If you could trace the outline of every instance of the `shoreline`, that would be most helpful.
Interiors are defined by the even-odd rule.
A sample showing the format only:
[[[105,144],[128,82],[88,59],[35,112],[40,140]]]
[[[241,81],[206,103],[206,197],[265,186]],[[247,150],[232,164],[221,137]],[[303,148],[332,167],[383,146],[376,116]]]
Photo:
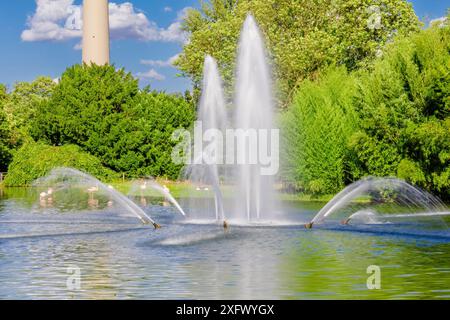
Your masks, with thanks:
[[[169,188],[171,194],[176,198],[186,198],[190,197],[197,198],[213,198],[214,196],[213,192],[209,187],[203,186],[198,190],[198,187],[190,183],[183,181],[175,181],[160,179],[156,179],[156,182],[163,186],[165,186]],[[334,195],[326,195],[318,196],[300,193],[289,193],[281,191],[278,191],[278,195],[277,199],[281,201],[304,202],[327,202],[332,199]],[[131,190],[140,180],[135,180],[117,181],[106,183],[105,184],[113,186],[117,190],[126,195],[139,196],[138,190],[132,193]],[[20,186],[8,187],[1,183],[0,184],[0,188],[4,191],[9,190],[34,188],[31,186]],[[163,197],[157,190],[147,189],[145,195],[150,197],[163,198]],[[222,186],[224,198],[231,197],[232,191],[231,187],[227,184]]]

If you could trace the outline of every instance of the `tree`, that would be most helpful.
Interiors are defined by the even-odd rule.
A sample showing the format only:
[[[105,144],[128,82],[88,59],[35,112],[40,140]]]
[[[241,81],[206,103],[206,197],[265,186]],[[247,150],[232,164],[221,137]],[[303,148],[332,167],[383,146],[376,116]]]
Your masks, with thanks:
[[[139,102],[131,109],[137,118],[132,124],[135,129],[135,134],[127,141],[133,140],[134,147],[132,153],[127,155],[126,159],[133,160],[137,158],[132,156],[136,154],[142,159],[141,163],[135,163],[131,169],[131,174],[139,176],[145,175],[156,176],[165,176],[174,179],[178,178],[181,170],[183,166],[175,164],[172,160],[172,150],[176,143],[170,139],[174,131],[181,128],[188,129],[193,123],[195,119],[195,109],[194,104],[187,101],[182,96],[176,95],[169,95],[165,93],[153,91],[149,92],[144,91],[139,96]]]
[[[6,100],[7,96],[6,87],[0,84],[0,171],[6,171],[7,167],[10,162],[12,157],[11,152],[11,134],[4,109],[4,104]]]
[[[1,84],[0,85],[0,106],[4,106],[3,105],[7,97],[7,90],[5,85]]]
[[[48,103],[42,104],[33,124],[32,134],[34,139],[41,140],[53,145],[75,144],[101,160],[102,164],[116,171],[126,173],[130,176],[148,175],[177,177],[180,167],[170,162],[171,148],[170,136],[175,129],[189,127],[194,119],[194,108],[181,96],[139,90],[138,81],[122,69],[117,71],[114,66],[97,66],[77,65],[66,70]]]
[[[367,65],[396,34],[408,34],[419,30],[419,23],[409,2],[402,0],[275,0],[212,0],[208,3],[203,3],[201,9],[189,11],[184,23],[184,29],[190,34],[190,39],[176,63],[185,75],[191,78],[196,88],[200,86],[204,56],[209,54],[216,58],[228,88],[232,87],[233,83],[237,43],[243,21],[248,13],[252,13],[260,25],[266,40],[281,94],[281,102],[289,102],[296,89],[304,79],[315,79],[320,71],[331,65],[343,65],[352,70]]]
[[[5,101],[4,109],[9,125],[12,136],[13,143],[18,146],[24,142],[29,140],[29,134],[30,124],[33,118],[35,118],[37,110],[40,104],[48,101],[56,85],[52,79],[47,77],[39,77],[31,83],[25,82],[19,82],[14,85],[14,88]]]
[[[346,182],[348,144],[350,137],[356,129],[356,122],[357,116],[354,110],[353,101],[356,90],[356,84],[355,77],[348,74],[344,67],[336,69],[331,69],[324,73],[318,81],[314,82],[308,80],[304,82],[294,99],[292,106],[282,116],[283,158],[282,178],[284,182],[308,193],[317,194],[336,193],[343,188]]]
[[[446,199],[450,199],[450,27],[447,22],[408,36],[399,36],[384,49],[383,55],[376,59],[370,68],[357,70],[347,74],[345,70],[332,68],[315,81],[305,81],[297,92],[292,105],[282,117],[284,144],[285,165],[282,176],[284,180],[309,193],[334,193],[347,183],[369,176],[389,177],[396,176],[428,190]]]
[[[350,149],[353,154],[353,180],[365,175],[388,176],[398,176],[440,195],[444,198],[450,199],[450,27],[446,25],[432,27],[408,38],[403,37],[388,46],[383,57],[376,62],[372,70],[360,72],[360,83],[355,100],[355,107],[360,119],[360,130],[351,138]]]

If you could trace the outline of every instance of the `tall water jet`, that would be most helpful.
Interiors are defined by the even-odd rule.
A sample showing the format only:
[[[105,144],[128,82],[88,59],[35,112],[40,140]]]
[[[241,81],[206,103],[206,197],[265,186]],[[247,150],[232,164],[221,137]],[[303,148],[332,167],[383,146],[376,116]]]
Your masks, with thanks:
[[[47,191],[40,194],[40,200],[41,204],[48,205],[50,198],[52,208],[61,204],[61,208],[69,208],[74,206],[78,206],[83,202],[84,195],[88,195],[87,203],[89,207],[95,208],[99,207],[99,201],[95,196],[104,198],[105,206],[109,207],[115,203],[119,204],[122,213],[130,214],[139,219],[142,223],[146,224],[151,223],[156,229],[161,227],[153,220],[140,208],[135,203],[113,188],[104,184],[92,176],[75,169],[62,167],[54,169],[45,177],[36,180],[32,185],[39,188],[46,188]]]
[[[273,120],[274,102],[272,87],[271,71],[269,66],[263,38],[254,17],[248,14],[243,27],[239,45],[237,68],[237,74],[235,102],[236,107],[234,124],[236,129],[241,129],[245,131],[252,130],[257,132],[258,145],[256,149],[265,148],[269,150],[270,141],[260,135],[265,133],[267,138],[274,128]],[[250,220],[262,218],[264,208],[264,218],[267,218],[274,208],[274,184],[273,175],[262,176],[261,171],[262,167],[259,161],[254,161],[258,156],[258,151],[253,148],[250,143],[239,145],[238,153],[246,160],[238,164],[237,173],[237,188],[235,205],[238,218]]]
[[[201,132],[204,137],[208,131],[211,133],[219,133],[223,136],[227,123],[227,114],[222,82],[216,62],[211,56],[207,55],[204,62],[202,88],[202,92],[198,114],[198,122],[201,123]],[[219,164],[223,163],[223,156],[224,152],[223,139],[217,136],[210,136],[211,140],[207,147],[203,150],[197,150],[194,146],[194,159],[193,164],[188,167],[186,173],[187,177],[195,183],[211,185],[214,193],[215,213],[217,220],[224,220],[225,216],[223,204],[223,197],[220,187]]]
[[[415,187],[402,180],[393,178],[374,178],[372,177],[355,182],[336,195],[332,200],[325,205],[307,226],[310,227],[314,224],[319,223],[332,216],[336,216],[336,218],[344,218],[343,223],[346,224],[353,220],[358,220],[369,223],[380,222],[385,222],[394,219],[419,218],[438,218],[450,215],[449,210],[439,199],[426,192]]]

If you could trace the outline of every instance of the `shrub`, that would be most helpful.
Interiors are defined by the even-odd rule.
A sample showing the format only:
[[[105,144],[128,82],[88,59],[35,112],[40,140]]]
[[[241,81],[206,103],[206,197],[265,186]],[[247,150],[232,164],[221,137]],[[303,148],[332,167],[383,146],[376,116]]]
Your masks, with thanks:
[[[110,66],[96,66],[76,65],[66,70],[48,103],[42,104],[33,125],[32,134],[35,140],[41,140],[49,144],[56,145],[74,144],[79,146],[85,151],[99,158],[102,164],[118,172],[124,172],[131,177],[142,175],[164,176],[176,178],[181,168],[172,163],[170,136],[175,129],[189,127],[194,119],[194,107],[181,96],[139,90],[138,83],[130,74]]]
[[[4,182],[6,186],[25,186],[29,185],[36,179],[45,176],[53,169],[57,167],[72,167],[90,174],[101,180],[109,180],[117,178],[117,174],[111,170],[103,167],[99,159],[80,150],[79,146],[69,145],[58,147],[54,147],[39,143],[27,143],[18,150],[14,152],[14,157],[12,163],[10,164],[8,174]]]
[[[357,169],[352,171],[353,180],[365,175],[388,176],[398,175],[445,198],[450,198],[449,164],[450,166],[450,26],[444,25],[432,27],[408,38],[399,38],[386,49],[384,56],[375,63],[373,70],[360,72],[358,90],[355,101],[355,108],[359,116],[360,131],[353,136],[350,148],[355,160],[353,167]]]
[[[317,82],[305,82],[297,94],[290,110],[283,116],[285,143],[286,167],[283,173],[285,179],[305,190],[314,193],[328,193],[337,191],[346,183],[368,176],[397,176],[439,195],[446,200],[450,198],[450,27],[445,24],[427,29],[408,37],[399,37],[385,48],[383,56],[375,61],[371,69],[354,71],[350,76],[339,70],[326,73]]]
[[[284,140],[283,144],[284,166],[282,172],[283,180],[310,193],[319,194],[339,191],[345,185],[346,159],[347,146],[350,135],[354,132],[356,116],[353,109],[352,100],[356,89],[354,78],[348,74],[342,67],[338,69],[331,69],[317,82],[306,81],[297,94],[289,111],[283,115],[282,122]]]
[[[6,171],[7,167],[10,162],[12,157],[11,152],[12,143],[11,142],[11,134],[8,123],[6,115],[4,111],[4,105],[6,98],[6,88],[2,85],[0,85],[0,171]]]
[[[425,176],[419,165],[415,162],[407,159],[402,159],[404,160],[401,160],[398,166],[397,172],[397,176],[402,179],[406,180],[414,184],[421,184],[425,182]]]
[[[11,160],[12,156],[11,152],[10,137],[10,133],[7,127],[6,118],[2,110],[0,108],[0,171],[6,171],[7,167]]]

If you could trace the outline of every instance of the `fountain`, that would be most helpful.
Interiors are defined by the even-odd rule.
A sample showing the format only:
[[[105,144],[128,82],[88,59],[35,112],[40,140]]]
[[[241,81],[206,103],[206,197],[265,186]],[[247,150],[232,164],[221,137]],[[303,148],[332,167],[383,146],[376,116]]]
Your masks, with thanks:
[[[202,88],[203,88],[199,106],[198,119],[202,125],[202,136],[209,130],[214,129],[223,134],[227,125],[227,115],[222,83],[216,62],[211,56],[207,55],[204,64]],[[214,194],[215,219],[225,221],[225,217],[222,192],[220,188],[219,167],[219,163],[224,159],[220,159],[218,154],[212,152],[223,148],[217,136],[205,151],[194,149],[194,155],[195,159],[192,164],[187,167],[185,175],[190,181],[196,184],[211,184]],[[205,158],[208,162],[204,163]]]
[[[237,66],[234,108],[234,117],[231,122],[234,130],[234,135],[231,139],[228,134],[230,129],[226,129],[228,124],[222,85],[216,61],[211,56],[205,56],[203,86],[199,110],[199,120],[202,124],[203,134],[210,129],[215,129],[223,134],[226,130],[226,148],[230,141],[239,135],[247,140],[237,146],[237,150],[230,151],[227,147],[222,154],[227,156],[227,166],[223,168],[219,164],[223,164],[223,159],[214,159],[215,155],[207,152],[200,154],[194,149],[194,164],[188,167],[185,177],[196,184],[210,184],[214,193],[214,204],[216,220],[224,220],[224,227],[228,226],[225,218],[235,219],[239,223],[261,221],[270,218],[274,210],[274,203],[273,176],[262,174],[262,166],[258,160],[260,155],[258,148],[266,151],[270,149],[270,141],[266,134],[275,128],[273,123],[274,101],[272,94],[271,70],[269,66],[262,36],[256,22],[250,14],[246,19],[243,27],[239,45]],[[220,177],[231,184],[233,194],[230,206],[226,207],[220,185]],[[214,158],[209,163],[199,165],[197,159],[204,157]],[[223,150],[224,145],[216,145],[212,142],[207,150]],[[255,133],[256,141],[249,141],[252,133]],[[234,160],[233,164],[228,162],[230,155]],[[204,204],[202,211],[208,210]]]
[[[139,219],[142,223],[147,224],[151,223],[157,230],[160,226],[154,221],[140,208],[132,201],[110,186],[105,185],[97,179],[87,174],[72,168],[55,168],[47,176],[36,180],[33,184],[34,187],[41,188],[49,188],[50,192],[41,192],[40,197],[40,201],[41,207],[47,207],[49,204],[48,194],[50,194],[59,200],[55,205],[52,197],[52,206],[57,205],[65,209],[73,207],[74,203],[80,204],[83,203],[83,195],[88,193],[88,207],[92,208],[96,208],[100,206],[100,199],[95,199],[95,194],[98,193],[98,197],[104,197],[105,207],[111,207],[112,203],[117,203],[121,207],[121,211],[130,214]],[[66,191],[63,195],[62,191]],[[67,191],[70,191],[68,195]],[[76,209],[79,210],[78,206]]]
[[[351,184],[339,193],[330,201],[326,204],[306,227],[310,228],[314,225],[322,222],[332,216],[337,216],[343,218],[342,224],[348,224],[352,221],[361,221],[365,223],[375,223],[386,222],[396,219],[416,218],[435,217],[435,218],[449,216],[448,208],[438,199],[430,194],[415,187],[402,180],[393,178],[378,178],[370,177]]]
[[[182,216],[191,218],[197,223],[206,217],[211,218],[214,211],[215,221],[223,222],[223,227],[228,228],[228,218],[238,223],[267,223],[273,216],[276,206],[273,175],[262,175],[263,167],[259,160],[258,148],[269,150],[270,140],[264,140],[263,134],[275,130],[273,117],[274,107],[271,73],[262,35],[253,16],[248,15],[244,23],[238,48],[233,117],[229,122],[222,82],[217,63],[212,56],[207,55],[204,62],[202,90],[198,114],[198,120],[201,125],[201,131],[194,134],[200,135],[209,142],[208,147],[203,149],[194,144],[193,149],[194,161],[185,169],[184,176],[196,186],[195,197],[190,197],[187,214],[171,194],[169,190],[152,180],[146,180],[133,186],[132,193],[139,187],[141,196],[141,202],[145,207],[146,203],[144,192],[149,189],[155,190],[176,207]],[[350,185],[337,195],[305,226],[309,228],[330,218],[342,216],[342,224],[359,221],[370,224],[382,222],[392,219],[443,217],[450,215],[447,208],[436,198],[399,179],[389,178],[367,178]],[[149,222],[158,227],[137,205],[92,177],[71,169],[56,169],[47,180],[56,177],[81,177],[89,186],[89,205],[97,208],[99,204],[93,195],[100,190],[109,192],[111,196],[108,206],[115,201],[119,202],[144,222]],[[233,151],[234,163],[229,163],[228,130],[234,130],[233,140],[239,130],[248,140],[238,145],[238,149]],[[226,202],[221,185],[221,179],[230,184],[231,201]],[[248,132],[256,132],[258,149],[252,148]],[[50,192],[41,194],[42,205],[52,205],[47,199]],[[211,189],[213,202],[209,198]],[[226,154],[227,164],[223,162]],[[228,140],[223,144],[224,136]],[[211,132],[217,133],[214,137]]]
[[[274,129],[273,121],[274,103],[272,88],[271,72],[267,60],[267,56],[262,35],[253,16],[248,15],[243,26],[239,47],[237,69],[236,95],[235,100],[236,107],[235,118],[235,128],[244,130],[253,129],[258,130],[258,136],[259,148],[263,147],[269,150],[268,145],[261,146],[261,132],[269,132]],[[245,164],[238,164],[237,173],[238,188],[236,193],[235,208],[238,218],[250,220],[255,219],[261,219],[263,214],[262,210],[264,207],[264,218],[270,217],[270,213],[273,213],[274,205],[273,176],[262,176],[261,171],[261,164],[252,164],[250,159],[257,159],[257,155],[251,153],[255,151],[250,146],[244,145],[241,154],[245,155]]]

